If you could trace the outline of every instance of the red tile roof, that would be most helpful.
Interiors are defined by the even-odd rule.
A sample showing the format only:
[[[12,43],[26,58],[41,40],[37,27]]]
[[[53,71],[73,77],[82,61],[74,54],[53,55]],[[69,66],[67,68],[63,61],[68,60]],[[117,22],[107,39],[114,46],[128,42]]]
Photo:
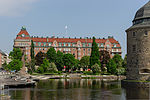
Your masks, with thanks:
[[[29,35],[29,33],[25,30],[21,30],[18,34],[18,35],[22,35],[22,34],[30,36]]]

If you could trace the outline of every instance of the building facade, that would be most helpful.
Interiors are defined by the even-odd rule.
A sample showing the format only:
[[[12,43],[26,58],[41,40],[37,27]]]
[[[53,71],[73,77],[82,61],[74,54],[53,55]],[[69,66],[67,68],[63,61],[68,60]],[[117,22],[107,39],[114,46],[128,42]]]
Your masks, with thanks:
[[[35,55],[40,51],[44,52],[46,53],[49,48],[54,47],[57,52],[58,50],[64,53],[70,53],[74,55],[76,59],[80,59],[84,56],[90,56],[91,52],[91,49],[93,40],[90,38],[83,38],[85,39],[79,38],[57,38],[53,37],[49,38],[50,37],[43,38],[45,37],[40,37],[30,36],[25,27],[22,27],[21,31],[18,34],[15,40],[14,41],[14,47],[16,48],[20,48],[25,51],[25,55],[26,54],[28,59],[30,60],[30,52],[31,40],[33,40],[34,44],[34,49]],[[99,50],[107,50],[110,54],[112,58],[115,54],[120,54],[121,56],[122,50],[121,52],[121,47],[118,41],[117,41],[112,37],[109,36],[107,39],[96,39],[96,42],[99,48]]]
[[[127,34],[127,80],[150,80],[149,77],[150,79],[150,0],[149,2],[137,11],[135,17],[133,21],[133,25],[128,29],[126,30]]]
[[[1,49],[0,51],[0,69],[2,67],[2,63],[3,65],[6,61],[7,64],[7,56],[8,58],[7,54],[5,54]]]

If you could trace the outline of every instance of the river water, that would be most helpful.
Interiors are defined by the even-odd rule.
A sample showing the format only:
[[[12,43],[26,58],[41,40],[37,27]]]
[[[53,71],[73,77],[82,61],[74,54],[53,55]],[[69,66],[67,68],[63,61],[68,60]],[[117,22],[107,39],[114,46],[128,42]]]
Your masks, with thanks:
[[[137,88],[125,88],[127,89],[121,88],[121,84],[120,81],[106,82],[102,81],[98,79],[53,79],[55,80],[40,81],[37,85],[37,86],[30,88],[25,88],[9,89],[9,95],[11,96],[11,100],[149,100],[149,89]]]

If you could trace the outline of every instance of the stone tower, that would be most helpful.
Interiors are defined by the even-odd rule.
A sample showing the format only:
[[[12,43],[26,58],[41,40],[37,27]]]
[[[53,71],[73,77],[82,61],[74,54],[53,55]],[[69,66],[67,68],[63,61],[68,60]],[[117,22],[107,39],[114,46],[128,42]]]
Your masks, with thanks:
[[[150,80],[149,77],[150,79],[150,1],[141,8],[137,11],[135,17],[133,21],[133,25],[128,29],[126,30],[127,34],[127,80],[141,80],[145,81],[146,80]]]

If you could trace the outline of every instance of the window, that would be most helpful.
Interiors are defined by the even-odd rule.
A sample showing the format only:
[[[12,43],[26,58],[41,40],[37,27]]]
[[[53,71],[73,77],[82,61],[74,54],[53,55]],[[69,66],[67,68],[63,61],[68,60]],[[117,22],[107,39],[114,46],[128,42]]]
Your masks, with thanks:
[[[135,52],[136,52],[136,45],[132,45],[132,51]]]
[[[71,45],[71,43],[68,43],[69,48]]]
[[[145,30],[144,36],[148,36],[148,32],[146,31]]]
[[[44,43],[44,46],[46,46],[46,43]]]
[[[49,43],[49,46],[53,45],[51,44],[53,43]]]
[[[75,43],[71,44],[74,46],[72,47],[75,47]]]
[[[89,47],[93,46],[91,44],[91,43],[88,43]]]
[[[59,43],[60,48],[62,45],[62,43]]]
[[[136,32],[133,32],[132,35],[134,38],[136,36]]]
[[[62,43],[64,44],[65,47],[66,45],[66,43]]]
[[[101,47],[104,47],[104,45],[105,44],[101,43]]]
[[[82,43],[82,46],[85,47],[85,43]]]
[[[41,46],[41,42],[39,42],[38,45]]]
[[[99,43],[97,43],[98,48],[99,47]]]

